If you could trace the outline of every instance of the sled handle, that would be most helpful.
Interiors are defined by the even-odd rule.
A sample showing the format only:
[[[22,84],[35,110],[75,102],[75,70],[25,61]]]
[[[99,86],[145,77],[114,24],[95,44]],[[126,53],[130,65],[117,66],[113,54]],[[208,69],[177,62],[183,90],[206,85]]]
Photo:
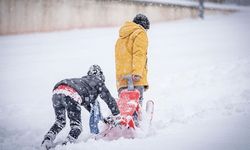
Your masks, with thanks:
[[[134,90],[134,86],[133,82],[132,75],[127,75],[123,77],[126,81],[127,79],[128,85],[128,89],[129,91],[133,91]]]

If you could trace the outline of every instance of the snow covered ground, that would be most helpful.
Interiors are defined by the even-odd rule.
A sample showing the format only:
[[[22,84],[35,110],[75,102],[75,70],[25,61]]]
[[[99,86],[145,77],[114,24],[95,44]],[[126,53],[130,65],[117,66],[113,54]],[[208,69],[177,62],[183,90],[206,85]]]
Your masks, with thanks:
[[[112,149],[127,150],[139,149],[148,150],[178,150],[182,149],[203,150],[250,150],[250,44],[249,40],[250,30],[250,9],[226,16],[221,15],[208,17],[203,20],[186,20],[157,24],[152,24],[149,34],[150,45],[148,52],[149,76],[150,88],[145,94],[145,100],[152,98],[155,102],[155,117],[150,131],[139,132],[136,139],[127,139],[121,138],[114,141],[93,140],[83,141],[87,136],[89,131],[88,124],[88,113],[83,108],[83,131],[77,144],[72,144],[56,149],[89,150],[108,150]],[[65,78],[80,77],[85,74],[91,64],[100,64],[106,77],[107,86],[111,89],[112,94],[117,97],[115,86],[114,44],[118,34],[118,28],[105,28],[78,30],[64,32],[46,33],[12,36],[0,36],[0,43],[0,150],[38,150],[43,137],[54,121],[54,117],[51,100],[51,91],[55,83]],[[68,126],[59,134],[57,140],[65,138],[69,128]],[[105,114],[109,114],[104,104],[102,108]]]

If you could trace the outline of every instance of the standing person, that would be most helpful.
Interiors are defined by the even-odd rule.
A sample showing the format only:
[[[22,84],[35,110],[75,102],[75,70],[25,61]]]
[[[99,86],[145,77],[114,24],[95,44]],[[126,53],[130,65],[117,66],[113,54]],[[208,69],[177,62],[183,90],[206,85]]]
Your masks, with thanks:
[[[132,75],[133,82],[135,86],[135,88],[139,90],[141,95],[139,104],[142,106],[143,100],[143,94],[144,90],[148,89],[147,72],[147,56],[148,42],[147,31],[150,27],[150,23],[148,19],[145,15],[141,14],[137,14],[132,21],[128,21],[123,24],[119,31],[119,37],[116,43],[115,48],[115,52],[116,74],[116,83],[118,91],[119,92],[128,87],[127,81],[123,77],[127,75]]]
[[[45,136],[41,146],[45,149],[49,149],[53,146],[53,142],[59,132],[65,127],[66,123],[66,111],[70,121],[70,125],[71,129],[64,143],[65,145],[68,142],[72,143],[76,141],[82,130],[81,115],[81,106],[83,106],[90,112],[95,105],[97,100],[98,94],[103,99],[108,106],[114,117],[118,117],[120,112],[118,108],[115,99],[111,95],[109,91],[106,87],[104,81],[105,83],[105,78],[101,69],[98,65],[92,65],[89,70],[86,76],[80,78],[66,79],[61,81],[54,86],[52,99],[54,111],[55,111],[56,121]]]
[[[199,0],[199,17],[202,19],[204,19],[204,0]]]

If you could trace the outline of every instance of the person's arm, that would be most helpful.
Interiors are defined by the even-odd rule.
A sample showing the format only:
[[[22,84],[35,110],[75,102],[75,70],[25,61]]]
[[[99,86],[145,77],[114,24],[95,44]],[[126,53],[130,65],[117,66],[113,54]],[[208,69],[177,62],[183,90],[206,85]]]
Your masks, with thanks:
[[[117,104],[115,100],[112,96],[109,91],[106,87],[107,86],[103,85],[99,88],[100,94],[100,96],[105,102],[108,106],[112,113],[112,115],[115,115],[113,116],[120,114],[120,112],[118,108]]]

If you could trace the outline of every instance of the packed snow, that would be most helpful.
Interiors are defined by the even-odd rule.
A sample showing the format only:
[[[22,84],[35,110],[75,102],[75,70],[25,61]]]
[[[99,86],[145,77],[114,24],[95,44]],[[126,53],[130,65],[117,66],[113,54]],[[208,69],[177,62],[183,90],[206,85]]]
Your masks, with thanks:
[[[86,110],[82,107],[83,131],[76,144],[71,144],[57,147],[56,149],[89,150],[108,150],[112,149],[127,150],[150,150],[154,149],[161,150],[178,150],[182,149],[203,150],[250,150],[250,44],[249,40],[250,30],[250,9],[244,9],[243,11],[228,15],[220,15],[205,17],[205,20],[193,19],[153,24],[148,32],[149,40],[148,61],[150,89],[144,95],[145,101],[151,99],[155,101],[155,109],[153,122],[149,130],[138,130],[136,138],[132,139],[121,138],[112,141],[88,139],[89,133],[88,121],[89,115]],[[119,27],[88,29],[49,33],[40,33],[24,35],[0,36],[0,87],[1,91],[0,98],[0,150],[39,150],[43,137],[55,120],[51,99],[53,86],[62,79],[85,76],[90,65],[99,64],[102,68],[106,77],[106,83],[112,94],[117,97],[115,82],[114,45],[118,34]],[[69,131],[69,123],[66,128],[58,135],[56,141],[64,139]],[[100,100],[102,107],[102,111],[106,116],[110,113],[106,105]]]

